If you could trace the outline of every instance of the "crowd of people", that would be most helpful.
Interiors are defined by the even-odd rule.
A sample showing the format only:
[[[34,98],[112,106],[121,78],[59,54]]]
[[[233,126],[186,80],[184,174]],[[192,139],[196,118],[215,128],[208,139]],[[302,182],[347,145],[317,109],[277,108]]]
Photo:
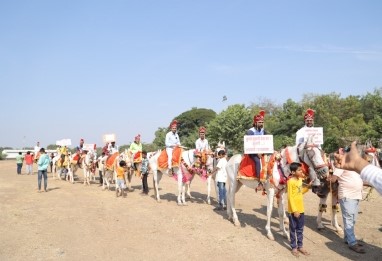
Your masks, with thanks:
[[[359,203],[362,198],[362,190],[364,182],[374,187],[382,195],[382,169],[372,165],[360,156],[356,147],[356,142],[352,142],[351,148],[346,151],[340,148],[335,154],[335,169],[333,175],[328,176],[328,180],[339,183],[339,189],[338,198],[341,209],[344,227],[344,241],[351,250],[361,254],[366,252],[362,245],[355,236],[354,229],[356,223]],[[303,246],[304,214],[303,194],[311,187],[319,186],[320,182],[314,170],[309,168],[309,173],[303,173],[301,163],[295,161],[289,165],[291,175],[287,182],[288,210],[291,252],[295,257],[300,254],[309,255],[309,253]],[[33,155],[38,155],[37,159],[38,173],[38,192],[41,192],[41,183],[44,178],[44,191],[47,191],[47,170],[51,162],[51,157],[47,154],[38,141],[32,154],[29,150],[24,157],[21,152],[16,158],[17,174],[21,174],[23,162],[27,164],[27,174],[33,174],[32,166],[35,159]],[[217,152],[217,163],[209,174],[215,176],[219,193],[219,202],[215,210],[226,210],[227,159],[226,152],[223,148]],[[142,149],[139,133],[129,147],[129,152],[139,164],[134,161],[134,168],[139,173],[142,180],[142,193],[147,195],[149,191],[147,180],[150,170],[150,166],[146,151]],[[172,161],[174,149],[181,146],[180,138],[177,131],[178,122],[175,120],[170,123],[170,129],[165,138],[165,149],[168,159],[168,173],[172,172]],[[308,109],[304,116],[304,126],[296,132],[296,146],[307,141],[308,129],[314,127],[314,113],[313,109]],[[116,169],[117,182],[116,196],[125,196],[127,164],[122,159]],[[264,127],[265,111],[261,110],[253,119],[253,126],[245,133],[249,135],[268,135]],[[212,154],[206,135],[206,128],[202,126],[199,129],[199,136],[195,143],[195,154],[205,153]],[[114,154],[119,151],[114,140],[103,147],[102,154],[97,160],[97,164],[102,168],[108,155]],[[260,177],[262,154],[250,154],[249,157],[253,160],[254,168],[254,179],[258,180],[259,186],[263,186]],[[84,139],[80,139],[80,144],[76,148],[78,154],[86,153],[84,146]],[[61,146],[58,150],[61,155],[68,155],[68,150],[66,146]],[[303,187],[302,181],[308,175],[310,182],[307,187]],[[100,172],[100,182],[102,183],[102,172]]]

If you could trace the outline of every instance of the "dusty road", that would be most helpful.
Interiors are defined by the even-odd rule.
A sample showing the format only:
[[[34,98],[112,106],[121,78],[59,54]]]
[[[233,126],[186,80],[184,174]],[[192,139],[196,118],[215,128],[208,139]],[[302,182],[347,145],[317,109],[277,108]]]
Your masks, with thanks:
[[[78,173],[80,179],[74,184],[52,179],[49,172],[48,193],[37,193],[37,175],[16,175],[16,162],[10,161],[0,161],[0,246],[0,260],[184,260],[295,260],[290,251],[288,242],[279,232],[277,218],[271,220],[276,241],[269,241],[265,235],[266,198],[245,187],[237,193],[237,205],[242,227],[236,227],[228,221],[226,213],[213,211],[214,205],[207,205],[204,201],[206,193],[205,183],[196,176],[192,185],[194,200],[189,201],[189,206],[176,206],[176,184],[174,180],[164,176],[160,184],[163,203],[157,203],[153,197],[151,175],[149,178],[150,196],[141,196],[138,190],[128,193],[127,198],[116,198],[114,191],[102,191],[97,183],[85,188],[80,182],[83,173]],[[362,212],[356,226],[356,235],[364,239],[367,253],[363,255],[352,252],[346,246],[330,225],[328,212],[323,216],[327,229],[321,232],[316,231],[315,217],[318,207],[318,199],[313,193],[308,193],[305,198],[306,212],[306,225],[304,233],[304,246],[312,254],[308,257],[300,256],[300,259],[319,260],[382,260],[382,233],[379,229],[382,223],[382,198],[375,192],[374,199],[360,203]],[[133,178],[133,185],[137,188],[141,181]]]

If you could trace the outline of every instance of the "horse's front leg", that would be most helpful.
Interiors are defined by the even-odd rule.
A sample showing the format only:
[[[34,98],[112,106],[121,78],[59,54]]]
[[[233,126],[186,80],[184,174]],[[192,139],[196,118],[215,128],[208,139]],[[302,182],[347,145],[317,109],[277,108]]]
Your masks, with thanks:
[[[331,218],[332,216],[331,222],[332,224],[335,228],[338,234],[343,234],[343,230],[338,223],[338,222],[339,204],[338,204],[336,195],[332,195],[332,209]]]
[[[153,183],[154,191],[154,195],[158,203],[162,202],[161,201],[159,193],[159,184],[158,175],[159,175],[157,170],[153,170]]]
[[[327,197],[327,196],[323,198],[320,198],[319,209],[319,210],[316,221],[317,223],[317,229],[320,230],[324,229],[325,228],[322,223],[322,216],[323,212],[326,212],[327,208],[327,203],[326,205]]]
[[[286,228],[286,224],[289,224],[289,221],[285,213],[285,200],[286,194],[284,188],[283,191],[279,192],[278,207],[278,211],[280,223],[280,229],[283,233],[284,236],[289,240],[290,240],[290,234],[287,230]]]
[[[267,186],[267,220],[265,228],[267,235],[267,236],[270,240],[274,240],[274,237],[271,231],[271,222],[273,207],[273,199],[275,194],[275,190],[273,187]],[[281,228],[281,223],[280,225]],[[281,220],[279,221],[281,222]]]
[[[207,181],[207,200],[206,200],[209,205],[211,204],[211,182],[212,176],[210,176],[212,175],[208,176]]]
[[[181,172],[179,170],[177,174],[178,187],[177,204],[179,205],[183,205],[182,202],[183,195],[181,194],[185,193],[185,189],[182,189],[185,187],[182,180],[183,178],[183,176]]]

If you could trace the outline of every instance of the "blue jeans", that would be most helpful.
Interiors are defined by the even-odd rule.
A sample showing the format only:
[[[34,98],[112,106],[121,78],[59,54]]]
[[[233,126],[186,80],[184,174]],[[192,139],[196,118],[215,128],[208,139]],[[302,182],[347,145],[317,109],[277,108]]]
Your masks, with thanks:
[[[224,205],[225,207],[226,203],[226,193],[225,182],[217,182],[217,184],[219,192],[219,205],[223,206]]]
[[[292,249],[301,248],[303,247],[303,238],[304,220],[304,213],[300,213],[300,214],[299,218],[296,218],[293,214],[289,213],[289,220],[290,240],[290,244]]]
[[[343,198],[339,200],[343,219],[344,231],[344,240],[349,244],[347,245],[352,246],[357,243],[356,238],[354,232],[354,228],[358,213],[358,209],[359,201],[360,200],[356,199]]]
[[[47,171],[46,169],[44,170],[38,170],[38,190],[41,190],[41,185],[42,177],[44,177],[44,190],[47,190]]]
[[[250,158],[254,161],[255,165],[256,176],[259,180],[260,177],[261,167],[261,162],[259,157],[258,154],[250,154]]]
[[[17,163],[17,174],[21,174],[21,170],[23,165],[23,163]]]

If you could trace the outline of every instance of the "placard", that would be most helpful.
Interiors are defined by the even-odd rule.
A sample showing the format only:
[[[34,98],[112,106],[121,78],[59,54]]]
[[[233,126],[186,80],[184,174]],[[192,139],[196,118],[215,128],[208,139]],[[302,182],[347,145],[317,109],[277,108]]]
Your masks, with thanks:
[[[321,146],[324,142],[323,141],[323,127],[312,127],[308,128],[304,128],[306,134],[303,136],[308,138],[313,135],[313,140],[311,141],[315,144],[321,144]]]
[[[90,151],[94,151],[96,147],[96,144],[83,144],[82,150]]]
[[[244,153],[247,154],[271,154],[274,152],[273,139],[273,135],[245,135],[244,138]]]
[[[105,134],[104,133],[103,138],[104,143],[111,142],[115,142],[116,140],[116,135],[114,134]]]
[[[56,145],[61,146],[70,146],[71,144],[71,139],[60,139],[62,140],[58,140],[56,141]]]

